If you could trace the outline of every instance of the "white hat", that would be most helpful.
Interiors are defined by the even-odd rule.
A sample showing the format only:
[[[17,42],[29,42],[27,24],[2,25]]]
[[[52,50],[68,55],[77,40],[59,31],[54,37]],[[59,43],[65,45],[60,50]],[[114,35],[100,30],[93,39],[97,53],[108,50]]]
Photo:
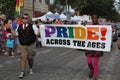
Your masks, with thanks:
[[[6,15],[5,14],[1,14],[0,17],[2,19],[6,19]]]

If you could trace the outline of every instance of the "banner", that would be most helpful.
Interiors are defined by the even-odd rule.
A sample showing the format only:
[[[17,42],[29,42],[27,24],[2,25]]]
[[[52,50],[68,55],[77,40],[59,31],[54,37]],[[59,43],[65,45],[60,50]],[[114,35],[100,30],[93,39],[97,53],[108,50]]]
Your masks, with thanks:
[[[111,25],[88,25],[84,26],[80,25],[41,25],[40,27],[41,41],[43,46],[56,47],[65,47],[79,49],[89,50],[104,51],[110,51],[111,47],[112,35],[112,30]]]
[[[24,2],[24,0],[16,0],[16,2],[15,13],[14,12],[15,16],[19,16],[20,14],[20,7],[22,7]]]

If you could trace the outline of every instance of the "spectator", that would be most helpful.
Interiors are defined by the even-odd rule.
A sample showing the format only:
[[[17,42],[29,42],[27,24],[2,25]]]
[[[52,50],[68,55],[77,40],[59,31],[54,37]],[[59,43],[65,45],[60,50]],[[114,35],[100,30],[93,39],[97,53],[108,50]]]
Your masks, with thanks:
[[[45,24],[51,24],[50,20],[48,18],[47,21],[46,20]]]
[[[81,25],[85,26],[86,24],[86,22],[85,21],[81,21]]]
[[[3,53],[7,54],[5,53],[7,53],[6,50],[6,44],[7,34],[10,33],[11,33],[10,27],[12,22],[11,21],[11,20],[6,19],[3,24],[3,30],[4,28],[3,36],[3,40],[4,38],[3,43],[3,48],[4,46]]]
[[[8,50],[8,54],[10,57],[14,57],[12,54],[14,46],[14,39],[11,33],[7,34],[7,37],[6,46]]]
[[[36,42],[36,47],[42,47],[41,42],[41,36],[39,35],[35,37],[37,38]],[[42,21],[40,19],[35,22],[35,23],[38,29],[40,35],[40,26],[42,23]]]
[[[0,56],[3,56],[2,49],[3,51],[3,28],[4,27],[0,26]]]
[[[19,16],[17,17],[15,17],[12,23],[12,27],[15,32],[16,30],[20,24],[22,24],[20,19]],[[18,37],[14,37],[14,47],[13,52],[17,52],[17,48],[19,44],[19,42]]]
[[[59,25],[63,24],[61,20],[59,19],[54,23]]]

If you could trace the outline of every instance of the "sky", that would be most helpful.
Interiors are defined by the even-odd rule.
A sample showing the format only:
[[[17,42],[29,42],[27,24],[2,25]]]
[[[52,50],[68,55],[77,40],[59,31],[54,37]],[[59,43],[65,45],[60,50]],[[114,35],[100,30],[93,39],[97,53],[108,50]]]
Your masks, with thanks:
[[[54,0],[50,0],[50,3],[53,4]]]

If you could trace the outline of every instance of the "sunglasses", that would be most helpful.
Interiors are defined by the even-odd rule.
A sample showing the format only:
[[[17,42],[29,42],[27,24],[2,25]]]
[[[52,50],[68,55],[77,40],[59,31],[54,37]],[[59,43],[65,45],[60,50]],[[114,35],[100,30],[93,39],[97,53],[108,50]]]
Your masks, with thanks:
[[[26,17],[22,17],[22,19],[29,19]]]

